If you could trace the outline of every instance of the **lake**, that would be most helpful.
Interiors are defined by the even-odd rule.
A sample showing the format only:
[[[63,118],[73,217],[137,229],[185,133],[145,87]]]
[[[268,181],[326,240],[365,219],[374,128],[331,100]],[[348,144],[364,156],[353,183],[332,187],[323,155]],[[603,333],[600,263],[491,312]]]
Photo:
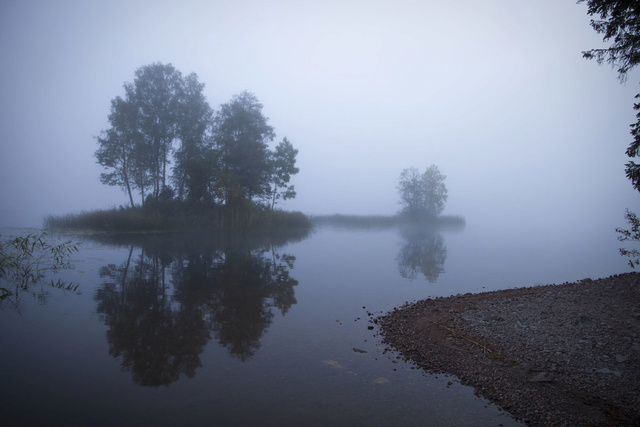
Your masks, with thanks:
[[[370,319],[406,302],[422,298],[603,277],[629,271],[626,260],[617,254],[618,241],[612,229],[585,230],[578,227],[533,232],[527,227],[481,224],[468,220],[466,226],[425,229],[321,227],[308,234],[278,236],[231,234],[176,234],[121,236],[50,235],[52,239],[81,241],[81,250],[71,258],[75,268],[56,275],[79,286],[75,292],[39,285],[0,302],[0,334],[2,371],[0,383],[4,425],[13,425],[310,425],[388,426],[392,425],[443,426],[520,425],[497,407],[474,395],[474,389],[459,384],[453,377],[426,374],[384,348]],[[24,234],[30,230],[2,229],[2,238]]]

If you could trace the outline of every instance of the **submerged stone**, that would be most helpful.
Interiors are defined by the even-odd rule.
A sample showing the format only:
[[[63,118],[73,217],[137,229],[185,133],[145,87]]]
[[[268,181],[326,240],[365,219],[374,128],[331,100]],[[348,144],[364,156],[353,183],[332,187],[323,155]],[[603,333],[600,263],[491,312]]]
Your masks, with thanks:
[[[322,363],[326,365],[330,366],[337,369],[346,369],[336,361],[332,360],[323,360]]]

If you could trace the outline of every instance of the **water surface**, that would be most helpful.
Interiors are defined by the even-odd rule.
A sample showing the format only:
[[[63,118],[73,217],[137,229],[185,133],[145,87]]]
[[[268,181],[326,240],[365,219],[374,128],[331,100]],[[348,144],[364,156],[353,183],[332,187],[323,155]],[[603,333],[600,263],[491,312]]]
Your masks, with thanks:
[[[37,285],[0,304],[0,340],[2,344],[0,392],[8,424],[36,424],[111,425],[115,424],[192,425],[516,425],[510,417],[449,377],[426,374],[385,351],[375,329],[370,329],[370,313],[380,314],[406,302],[427,297],[600,277],[629,270],[618,254],[614,232],[585,235],[571,232],[544,237],[472,225],[445,229],[323,227],[308,235],[180,234],[88,237],[70,236],[82,242],[80,254],[74,255],[75,270],[58,274],[65,280],[80,284],[76,293]],[[5,237],[20,230],[2,230]]]

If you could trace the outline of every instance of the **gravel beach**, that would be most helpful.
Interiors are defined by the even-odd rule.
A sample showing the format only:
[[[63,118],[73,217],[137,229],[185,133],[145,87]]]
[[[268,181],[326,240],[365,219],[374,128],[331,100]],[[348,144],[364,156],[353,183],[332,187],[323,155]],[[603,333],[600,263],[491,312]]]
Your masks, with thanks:
[[[476,393],[493,401],[518,419],[532,426],[617,426],[640,425],[640,273],[629,273],[596,280],[586,279],[576,282],[422,300],[396,309],[371,321],[379,325],[384,344],[429,372],[454,375],[461,383],[475,387]]]

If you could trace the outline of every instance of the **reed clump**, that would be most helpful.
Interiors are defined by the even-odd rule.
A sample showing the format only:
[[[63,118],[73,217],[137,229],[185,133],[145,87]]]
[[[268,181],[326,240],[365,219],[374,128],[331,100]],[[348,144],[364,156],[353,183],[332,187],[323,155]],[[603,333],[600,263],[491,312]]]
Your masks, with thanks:
[[[226,206],[191,206],[186,209],[178,203],[172,203],[159,206],[131,207],[122,207],[103,210],[86,211],[78,213],[59,216],[48,216],[44,222],[45,228],[54,229],[68,229],[113,232],[151,232],[174,231],[223,230],[278,230],[294,228],[308,229],[312,227],[310,219],[301,212],[291,212],[280,210],[272,210],[258,206],[250,206],[246,205],[230,207]]]

